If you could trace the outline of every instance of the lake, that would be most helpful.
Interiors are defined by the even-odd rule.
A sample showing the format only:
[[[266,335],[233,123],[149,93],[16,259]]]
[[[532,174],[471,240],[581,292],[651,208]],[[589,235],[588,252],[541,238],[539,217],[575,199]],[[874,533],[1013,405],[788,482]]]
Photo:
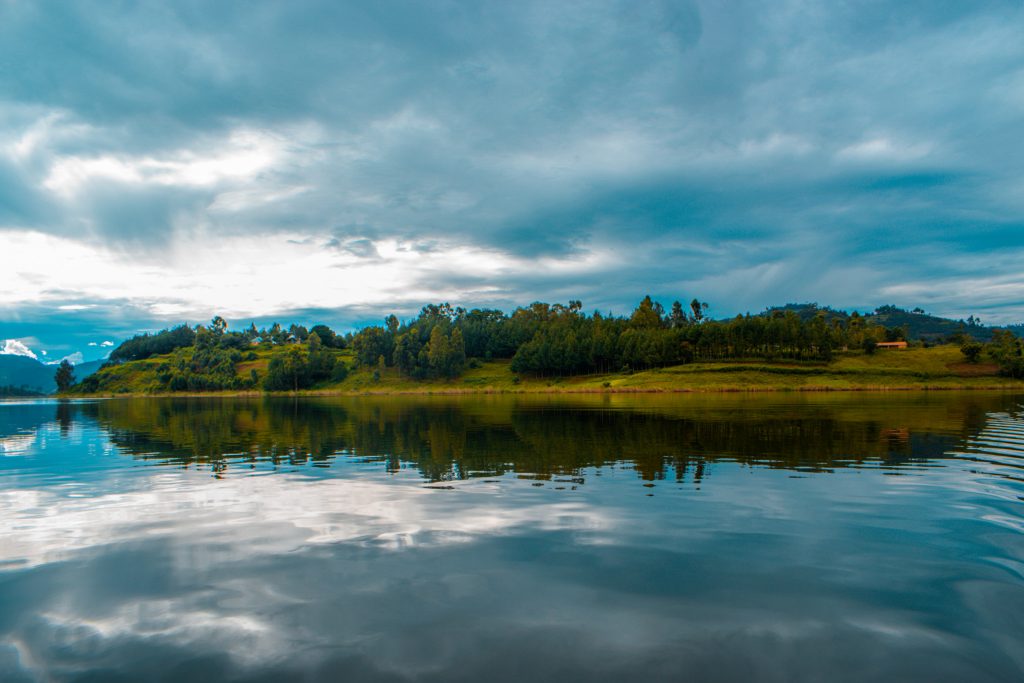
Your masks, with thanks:
[[[4,681],[829,681],[1024,681],[1024,396],[997,393],[909,392],[884,394],[657,395],[176,399],[0,402],[0,679]]]

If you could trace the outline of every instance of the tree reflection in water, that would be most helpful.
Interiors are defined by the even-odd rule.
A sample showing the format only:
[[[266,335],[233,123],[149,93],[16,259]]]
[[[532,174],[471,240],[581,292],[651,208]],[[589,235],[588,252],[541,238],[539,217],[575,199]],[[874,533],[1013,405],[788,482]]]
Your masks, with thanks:
[[[283,466],[310,465],[329,468],[342,457],[378,461],[390,472],[412,466],[431,482],[522,473],[540,478],[573,477],[582,484],[584,470],[628,463],[644,481],[672,479],[700,484],[712,462],[728,460],[752,466],[819,472],[841,467],[876,465],[893,467],[938,458],[982,427],[989,412],[1014,408],[1011,397],[995,394],[796,395],[480,397],[226,398],[129,399],[57,405],[57,421],[65,431],[75,418],[97,422],[121,450],[146,461],[183,466],[203,465],[218,473],[260,462]]]

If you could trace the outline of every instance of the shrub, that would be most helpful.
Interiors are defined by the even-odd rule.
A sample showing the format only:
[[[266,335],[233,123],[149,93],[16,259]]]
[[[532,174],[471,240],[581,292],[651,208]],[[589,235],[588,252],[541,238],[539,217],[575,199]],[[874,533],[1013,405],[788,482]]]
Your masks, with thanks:
[[[983,344],[973,341],[969,341],[962,344],[960,348],[961,352],[969,363],[976,363],[979,361],[983,348]]]

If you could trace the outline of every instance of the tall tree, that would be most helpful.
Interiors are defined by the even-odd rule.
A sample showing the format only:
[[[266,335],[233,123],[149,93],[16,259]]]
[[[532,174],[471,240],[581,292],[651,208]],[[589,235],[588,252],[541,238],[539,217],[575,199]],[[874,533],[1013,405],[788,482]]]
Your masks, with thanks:
[[[645,328],[649,329],[661,327],[661,316],[659,313],[660,306],[656,305],[648,294],[640,303],[633,313],[630,319],[630,325],[635,328]]]
[[[681,302],[677,300],[673,302],[669,318],[670,327],[675,328],[679,328],[685,325],[687,321],[687,317],[683,309]]]
[[[447,376],[452,377],[460,375],[463,371],[466,361],[466,354],[463,334],[459,328],[455,328],[452,332],[451,336],[449,356],[449,361],[447,365]]]
[[[445,334],[441,326],[437,325],[432,330],[428,346],[428,357],[431,370],[438,375],[446,375],[449,360],[450,346],[450,340]]]
[[[59,365],[56,371],[54,378],[58,391],[63,392],[67,391],[75,382],[75,378],[72,364],[64,358]]]
[[[692,313],[692,321],[699,323],[704,319],[708,306],[707,303],[701,302],[695,298],[691,301],[690,305]]]
[[[309,368],[309,379],[312,384],[330,378],[333,374],[336,363],[336,356],[321,343],[321,339],[317,333],[311,332],[307,340],[307,344]]]

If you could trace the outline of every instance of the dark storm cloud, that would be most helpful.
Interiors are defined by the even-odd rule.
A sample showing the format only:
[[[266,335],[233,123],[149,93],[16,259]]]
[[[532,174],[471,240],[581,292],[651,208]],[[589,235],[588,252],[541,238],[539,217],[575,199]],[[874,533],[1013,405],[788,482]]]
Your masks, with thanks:
[[[941,281],[928,303],[951,313],[966,313],[958,278],[1020,278],[1017,266],[993,273],[984,255],[1016,253],[1024,246],[1024,159],[1018,151],[1024,117],[1024,21],[1020,2],[710,3],[699,2],[457,3],[174,3],[158,5],[7,2],[0,6],[0,103],[9,151],[0,161],[0,227],[29,228],[114,245],[153,260],[183,231],[219,236],[299,233],[339,254],[378,259],[380,240],[400,240],[403,248],[441,250],[465,244],[529,260],[578,258],[603,252],[621,257],[584,275],[536,272],[491,282],[493,302],[554,298],[569,289],[594,306],[622,310],[645,292],[708,298],[724,313],[809,297],[843,306],[870,306]],[[460,285],[475,276],[434,271],[431,281]],[[1004,301],[996,307],[1005,317],[1022,314]],[[38,135],[15,150],[35,121]]]

